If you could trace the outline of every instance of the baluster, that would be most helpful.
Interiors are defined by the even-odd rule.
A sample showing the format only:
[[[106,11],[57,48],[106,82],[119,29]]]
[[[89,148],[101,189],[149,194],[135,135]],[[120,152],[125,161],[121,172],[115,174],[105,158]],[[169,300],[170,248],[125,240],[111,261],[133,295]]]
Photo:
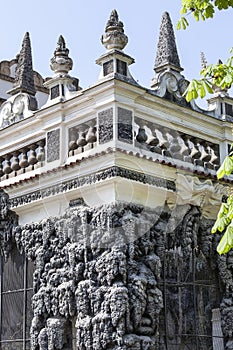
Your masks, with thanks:
[[[20,170],[19,160],[18,157],[19,153],[20,152],[17,151],[13,152],[13,156],[11,166],[12,170],[16,172],[19,170]]]
[[[45,152],[44,148],[45,144],[45,140],[39,140],[41,141],[37,142],[38,148],[37,156],[36,157],[39,163],[40,162],[42,163],[45,159]]]
[[[197,140],[196,138],[190,138],[191,143],[192,143],[190,156],[192,160],[192,163],[193,161],[196,165],[196,161],[200,158],[201,154],[201,153],[198,147]]]
[[[171,131],[167,128],[165,126],[162,130],[162,132],[164,139],[166,139],[167,143],[166,141],[166,148],[164,148],[163,152],[162,152],[164,156],[169,157],[173,156],[172,155],[170,150],[172,143],[173,138],[170,132],[168,131]]]
[[[164,130],[165,131],[162,127],[157,127],[159,128],[155,130],[157,136],[159,140],[159,146],[161,150],[163,156],[164,155],[165,155],[169,146],[169,143],[167,139],[164,134]]]
[[[96,127],[94,125],[90,125],[87,131],[86,136],[86,141],[87,143],[91,143],[91,144],[95,143],[97,139],[96,134]],[[94,124],[93,122],[92,124]]]
[[[190,143],[189,136],[184,134],[180,136],[182,137],[181,138],[183,142],[183,144],[182,144],[180,152],[181,152],[183,156],[183,160],[186,162],[192,162],[191,155],[190,157],[191,149],[191,141]]]
[[[211,148],[211,152],[212,156],[210,161],[214,166],[214,168],[215,170],[219,168],[220,164],[219,151],[219,146],[217,145],[213,145],[213,146],[209,148]]]
[[[81,147],[83,152],[83,148],[87,143],[85,136],[85,125],[80,125],[82,126],[77,127],[78,134],[78,138],[76,142],[79,148],[80,147]]]
[[[25,170],[28,166],[28,164],[29,166],[27,153],[28,149],[26,148],[24,148],[20,151],[22,152],[21,159],[19,163],[20,166],[23,170],[25,173]]]
[[[183,156],[180,151],[181,149],[181,145],[179,143],[179,136],[178,132],[174,130],[170,130],[169,132],[170,138],[170,144],[169,151],[170,153],[173,158],[182,160],[183,158]]]
[[[32,144],[30,147],[30,151],[28,159],[28,162],[31,166],[32,164],[32,169],[34,169],[34,165],[38,162],[38,160],[36,156],[36,151],[35,151],[37,147],[37,145],[36,144]]]
[[[136,135],[136,140],[140,143],[145,143],[147,141],[147,137],[148,138],[144,128],[143,127],[139,127],[137,137]]]
[[[10,161],[12,156],[13,155],[9,154],[5,156],[5,163],[3,168],[3,172],[7,175],[11,173],[12,172],[11,163]]]
[[[73,128],[69,129],[69,155],[73,156],[74,154],[74,150],[78,148],[78,146],[76,142],[77,136],[77,132],[76,128]]]
[[[159,141],[160,143],[158,136],[157,138],[156,130],[150,132],[152,133],[148,136],[147,143],[151,152],[157,153],[161,154],[162,152],[161,148],[159,146]]]
[[[201,141],[203,142],[199,142],[199,146],[200,152],[201,153],[199,159],[198,158],[195,162],[195,165],[203,166],[211,159],[211,155],[207,153],[206,148],[206,142],[204,141],[205,142]]]
[[[209,162],[205,164],[206,168],[210,169],[214,169],[213,170],[219,166],[219,158],[215,152],[216,150],[217,152],[216,145],[210,144],[209,143],[207,147],[208,153],[209,153],[211,158],[210,158]]]

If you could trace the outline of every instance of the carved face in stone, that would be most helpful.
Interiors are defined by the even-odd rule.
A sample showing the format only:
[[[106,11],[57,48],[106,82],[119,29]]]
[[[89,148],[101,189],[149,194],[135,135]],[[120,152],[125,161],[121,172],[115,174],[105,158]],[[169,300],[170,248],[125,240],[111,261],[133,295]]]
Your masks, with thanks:
[[[1,112],[1,116],[4,121],[6,121],[10,119],[11,113],[11,104],[12,103],[8,102],[5,104],[4,105]]]
[[[16,97],[13,103],[13,105],[12,109],[13,113],[15,116],[19,116],[23,114],[24,106],[25,105],[24,102],[24,98],[21,96],[17,96],[19,97]]]

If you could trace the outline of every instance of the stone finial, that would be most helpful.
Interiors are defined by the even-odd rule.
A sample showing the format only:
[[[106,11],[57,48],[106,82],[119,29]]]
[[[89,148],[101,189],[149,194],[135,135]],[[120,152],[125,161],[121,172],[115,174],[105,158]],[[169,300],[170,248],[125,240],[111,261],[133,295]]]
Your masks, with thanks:
[[[54,51],[54,55],[51,59],[50,64],[51,69],[56,73],[54,74],[66,74],[71,70],[73,66],[73,62],[71,58],[69,56],[69,50],[70,49],[66,48],[66,44],[64,39],[62,35],[60,35],[57,44],[56,50]]]
[[[159,38],[157,49],[157,54],[156,56],[154,69],[156,70],[166,65],[170,65],[174,68],[179,71],[183,70],[181,67],[176,45],[174,32],[172,23],[169,15],[166,11],[162,17],[162,22],[161,22]]]
[[[101,37],[101,41],[104,47],[108,50],[114,49],[123,50],[125,46],[126,46],[128,42],[128,38],[124,33],[124,26],[122,22],[119,19],[117,11],[114,9],[111,13],[109,20],[108,20],[106,25],[105,32]]]
[[[32,59],[31,46],[29,34],[27,31],[22,42],[22,47],[20,52],[17,58],[17,64],[15,72],[15,81],[13,85],[13,89],[8,92],[12,95],[14,95],[20,92],[28,93],[29,94],[34,96],[36,92],[34,85],[34,74],[32,64]]]

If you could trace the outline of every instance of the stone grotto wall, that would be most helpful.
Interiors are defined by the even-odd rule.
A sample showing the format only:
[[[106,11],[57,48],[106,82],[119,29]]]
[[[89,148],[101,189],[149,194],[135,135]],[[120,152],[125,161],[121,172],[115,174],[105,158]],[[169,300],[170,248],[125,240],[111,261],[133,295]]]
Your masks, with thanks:
[[[31,325],[31,349],[36,350],[71,349],[94,350],[111,349],[120,350],[133,349],[144,350],[189,348],[201,350],[211,348],[211,325],[212,309],[221,307],[221,322],[227,349],[233,349],[232,329],[233,324],[232,269],[233,255],[231,251],[227,256],[218,256],[215,249],[220,236],[209,233],[213,222],[202,217],[199,209],[190,205],[179,206],[172,210],[166,207],[150,210],[138,205],[121,203],[91,208],[87,207],[81,200],[74,201],[61,217],[48,218],[40,222],[21,226],[17,226],[8,207],[1,202],[1,251],[6,259],[10,251],[10,242],[15,242],[20,252],[24,252],[28,258],[34,262],[33,289],[34,294],[32,299],[33,317]]]

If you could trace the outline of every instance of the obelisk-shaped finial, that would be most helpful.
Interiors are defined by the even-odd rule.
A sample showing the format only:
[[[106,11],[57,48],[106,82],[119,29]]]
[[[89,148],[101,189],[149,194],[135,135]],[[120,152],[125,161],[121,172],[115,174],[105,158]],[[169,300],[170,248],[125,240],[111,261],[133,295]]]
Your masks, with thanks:
[[[22,47],[20,52],[18,56],[18,60],[15,72],[15,80],[13,85],[13,89],[11,89],[8,93],[12,95],[14,95],[20,92],[27,93],[34,96],[36,92],[34,85],[34,76],[32,62],[32,56],[30,39],[29,34],[30,33],[26,32],[24,38],[23,37]]]
[[[154,69],[157,71],[161,69],[162,67],[166,66],[170,66],[174,68],[176,70],[181,71],[183,70],[180,65],[180,62],[177,50],[174,32],[172,23],[169,15],[168,12],[165,12],[162,17],[162,19],[160,29],[159,39],[158,43]]]

